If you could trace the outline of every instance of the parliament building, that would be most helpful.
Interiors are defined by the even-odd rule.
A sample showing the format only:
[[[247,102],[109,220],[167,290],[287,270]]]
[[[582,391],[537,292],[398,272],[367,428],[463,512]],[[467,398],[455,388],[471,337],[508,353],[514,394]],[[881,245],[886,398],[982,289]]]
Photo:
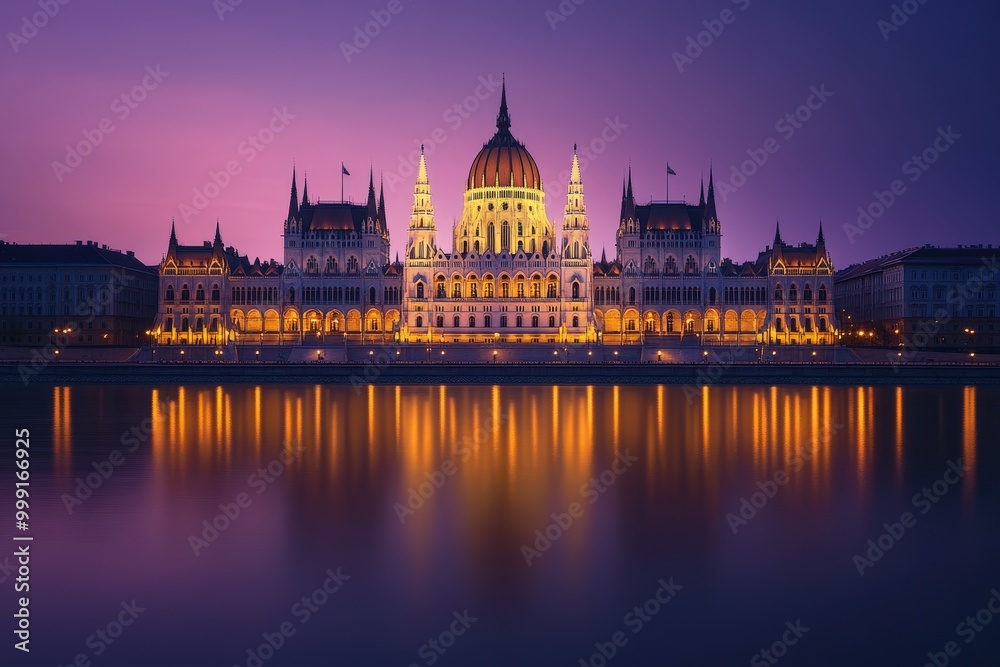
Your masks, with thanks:
[[[602,250],[597,260],[591,247],[584,185],[575,148],[559,231],[548,215],[540,171],[529,151],[513,136],[504,86],[495,134],[473,159],[466,182],[462,215],[451,228],[450,250],[440,244],[426,157],[421,153],[402,262],[392,258],[383,191],[377,195],[371,174],[366,205],[310,199],[306,182],[300,200],[294,170],[287,213],[283,222],[284,256],[281,262],[253,260],[224,245],[218,224],[214,240],[191,246],[179,244],[172,226],[166,254],[159,266],[160,300],[154,339],[161,345],[325,345],[359,343],[653,344],[658,345],[742,344],[829,345],[836,342],[837,328],[833,304],[833,267],[820,225],[816,243],[786,244],[777,228],[772,242],[754,260],[738,263],[722,256],[722,229],[712,173],[697,205],[670,201],[635,202],[631,170],[624,184],[613,258]]]

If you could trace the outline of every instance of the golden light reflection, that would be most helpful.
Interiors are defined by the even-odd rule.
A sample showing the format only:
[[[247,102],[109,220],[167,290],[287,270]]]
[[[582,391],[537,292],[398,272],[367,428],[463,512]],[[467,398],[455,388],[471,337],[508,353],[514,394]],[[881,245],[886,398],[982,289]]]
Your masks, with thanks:
[[[71,468],[72,450],[72,395],[70,386],[55,386],[53,390],[53,445],[55,470],[60,473],[68,472]]]
[[[977,386],[968,386],[963,388],[962,439],[963,465],[967,466],[963,482],[963,497],[967,504],[971,504],[974,497],[976,480],[977,442]]]

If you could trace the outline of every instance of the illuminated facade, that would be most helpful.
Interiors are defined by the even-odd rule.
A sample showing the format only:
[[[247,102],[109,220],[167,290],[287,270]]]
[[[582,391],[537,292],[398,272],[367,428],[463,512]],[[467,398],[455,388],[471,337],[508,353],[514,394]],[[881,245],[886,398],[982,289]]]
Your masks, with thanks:
[[[371,175],[367,205],[309,200],[306,186],[300,203],[294,173],[284,231],[284,262],[254,262],[223,245],[217,226],[215,242],[181,247],[172,231],[167,255],[161,264],[161,306],[157,339],[162,343],[332,344],[337,342],[627,344],[832,344],[837,340],[833,303],[833,268],[820,227],[816,244],[787,245],[777,229],[774,240],[755,260],[739,264],[721,256],[722,225],[717,211],[713,174],[697,205],[678,202],[635,203],[631,170],[624,184],[614,259],[593,260],[580,164],[574,149],[560,235],[547,216],[542,180],[535,159],[513,135],[504,85],[495,133],[472,162],[466,183],[462,216],[453,226],[450,252],[439,245],[426,156],[421,153],[403,262],[390,261],[390,241],[382,193],[377,201]]]

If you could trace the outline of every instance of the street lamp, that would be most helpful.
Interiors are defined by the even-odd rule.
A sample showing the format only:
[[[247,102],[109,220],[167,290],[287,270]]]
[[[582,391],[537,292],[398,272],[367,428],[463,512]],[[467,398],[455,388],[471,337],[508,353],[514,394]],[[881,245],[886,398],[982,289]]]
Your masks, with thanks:
[[[497,362],[497,358],[498,352],[499,351],[495,350],[493,352],[493,362],[495,363]]]

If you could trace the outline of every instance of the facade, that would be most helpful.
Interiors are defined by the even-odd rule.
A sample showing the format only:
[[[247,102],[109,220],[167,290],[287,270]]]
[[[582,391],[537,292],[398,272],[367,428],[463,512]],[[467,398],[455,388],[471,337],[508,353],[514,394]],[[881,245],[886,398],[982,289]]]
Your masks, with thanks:
[[[78,241],[72,245],[24,245],[0,241],[0,345],[45,345],[57,336],[61,346],[137,346],[148,342],[148,333],[156,317],[158,285],[157,271],[137,260],[132,252],[123,253],[92,241]]]
[[[1000,348],[1000,331],[996,330],[996,316],[1000,309],[1000,295],[997,291],[997,252],[991,245],[974,247],[942,248],[927,246],[900,251],[842,270],[835,277],[835,295],[837,311],[844,325],[845,343],[910,347],[916,339],[920,347],[957,350]]]
[[[198,246],[180,246],[173,231],[160,270],[161,303],[156,338],[161,344],[333,344],[349,342],[623,344],[834,344],[838,336],[832,294],[833,268],[820,226],[816,244],[785,245],[778,229],[773,242],[755,260],[739,264],[722,256],[722,230],[712,174],[697,206],[681,202],[635,203],[631,171],[624,185],[614,259],[593,259],[584,189],[575,148],[560,228],[547,217],[545,195],[538,165],[524,145],[513,136],[504,85],[495,133],[473,160],[466,183],[462,216],[452,227],[450,251],[439,242],[426,157],[421,153],[403,260],[390,261],[390,241],[382,192],[376,202],[374,182],[370,175],[367,205],[309,200],[306,184],[300,203],[293,169],[289,208],[284,223],[284,257],[282,263],[254,261],[223,245],[217,225],[215,241]]]

